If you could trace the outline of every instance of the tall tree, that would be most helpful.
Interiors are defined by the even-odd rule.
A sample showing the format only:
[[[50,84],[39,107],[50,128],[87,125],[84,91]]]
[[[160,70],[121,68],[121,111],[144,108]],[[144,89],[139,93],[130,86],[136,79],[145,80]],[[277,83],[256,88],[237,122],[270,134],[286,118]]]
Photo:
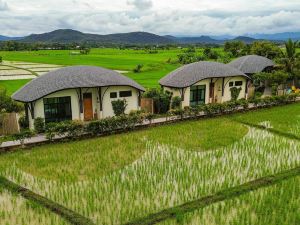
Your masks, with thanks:
[[[299,47],[299,43],[300,42],[296,41],[295,42],[290,39],[286,42],[285,43],[285,51],[282,51],[282,61],[284,65],[284,67],[286,71],[289,75],[290,77],[293,81],[293,85],[295,85],[296,80],[300,77],[300,52],[297,53],[297,48]]]

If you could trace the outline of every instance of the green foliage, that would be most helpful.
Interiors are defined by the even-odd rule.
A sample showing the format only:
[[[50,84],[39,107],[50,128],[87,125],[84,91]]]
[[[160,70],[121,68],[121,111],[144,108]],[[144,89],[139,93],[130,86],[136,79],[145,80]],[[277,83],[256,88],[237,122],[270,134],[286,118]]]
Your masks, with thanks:
[[[290,77],[293,81],[295,85],[295,83],[296,79],[300,77],[300,53],[299,53],[296,51],[299,46],[299,42],[295,41],[295,42],[290,39],[286,42],[285,43],[285,51],[282,51],[282,56],[281,60],[283,63],[285,71],[289,74]]]
[[[26,138],[31,138],[34,134],[35,133],[30,130],[22,130],[21,132],[13,135],[13,139],[17,141],[20,141],[21,146],[24,147],[24,142]]]
[[[154,102],[155,110],[156,113],[161,114],[165,113],[169,110],[172,96],[172,93],[165,91],[162,89],[148,89],[143,95],[143,97],[148,98],[152,98]]]
[[[39,134],[44,132],[45,130],[45,122],[44,118],[38,117],[34,119],[34,128],[35,132]]]
[[[172,109],[176,109],[181,107],[181,103],[182,101],[181,97],[177,96],[176,96],[172,98],[171,103],[171,107]]]
[[[252,44],[251,50],[251,54],[254,54],[269,58],[270,59],[274,59],[280,56],[281,52],[280,48],[275,44],[269,41],[257,41]]]
[[[29,122],[25,115],[23,115],[25,114],[21,115],[18,121],[21,128],[25,129],[29,128]]]
[[[236,101],[237,100],[240,93],[242,89],[241,87],[237,88],[238,87],[231,87],[230,89],[231,95],[231,99],[232,101]]]
[[[123,115],[115,117],[107,118],[102,119],[97,121],[93,121],[88,124],[83,128],[85,132],[90,133],[94,135],[97,135],[105,133],[110,133],[118,130],[122,130],[124,131],[132,129],[137,125],[143,122],[144,115],[139,115],[135,114],[137,115]]]
[[[127,106],[127,102],[124,98],[123,100],[119,99],[111,102],[114,113],[117,116],[124,115],[125,113],[125,111]]]
[[[80,54],[87,55],[90,53],[90,48],[88,48],[84,47],[80,49]]]
[[[140,73],[142,68],[143,68],[143,65],[142,64],[138,64],[133,70],[134,73]]]
[[[6,89],[0,89],[0,112],[9,112],[7,113],[14,112],[19,112],[23,110],[25,110],[24,109],[23,105],[18,103],[11,99],[11,97],[7,96],[6,91]]]
[[[243,51],[243,50],[245,47],[246,46],[244,42],[240,41],[226,41],[224,47],[224,51],[227,52],[231,53],[233,57],[237,57],[240,56]]]
[[[2,63],[3,59],[1,55],[0,58],[0,63]]]

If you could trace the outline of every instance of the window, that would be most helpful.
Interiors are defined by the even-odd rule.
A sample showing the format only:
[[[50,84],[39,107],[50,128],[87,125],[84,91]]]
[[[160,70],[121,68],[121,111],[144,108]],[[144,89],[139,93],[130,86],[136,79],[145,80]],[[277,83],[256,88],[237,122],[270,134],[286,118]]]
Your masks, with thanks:
[[[111,92],[110,94],[110,98],[117,98],[117,92]]]
[[[243,81],[235,81],[235,86],[242,86],[243,85]]]
[[[122,97],[131,97],[132,95],[132,91],[120,91],[119,96]]]
[[[46,123],[53,122],[58,122],[66,120],[72,120],[71,100],[71,97],[70,96],[66,97],[48,98],[43,98],[44,106],[45,121]]]
[[[229,82],[229,87],[233,87],[234,83],[235,82]]]
[[[206,86],[204,85],[200,85],[196,86],[191,86],[190,91],[190,106],[193,106],[201,104],[205,104],[205,98]]]

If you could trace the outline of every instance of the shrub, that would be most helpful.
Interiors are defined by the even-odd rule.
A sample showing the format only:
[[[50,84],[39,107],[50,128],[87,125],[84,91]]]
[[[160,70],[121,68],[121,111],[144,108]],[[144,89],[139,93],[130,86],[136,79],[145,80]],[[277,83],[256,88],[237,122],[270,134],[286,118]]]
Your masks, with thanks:
[[[239,95],[241,91],[241,88],[233,87],[231,89],[230,87],[231,96],[231,100],[236,101],[237,100]]]
[[[165,91],[162,89],[149,89],[142,95],[144,96],[142,97],[154,99],[153,100],[155,108],[155,112],[159,114],[163,114],[169,111],[172,95],[172,93]]]
[[[7,113],[14,112],[19,112],[24,110],[24,109],[23,105],[12,100],[12,98],[7,95],[6,90],[7,89],[0,89],[0,112],[9,112]]]
[[[133,70],[134,73],[140,73],[143,66],[142,64],[138,64]]]
[[[45,128],[45,132],[46,138],[47,139],[51,141],[52,141],[56,134],[56,123],[50,123],[46,124]]]
[[[29,128],[29,122],[25,115],[23,115],[25,114],[21,115],[18,121],[20,126],[20,127],[26,129],[24,128]]]
[[[34,119],[34,128],[35,132],[39,134],[44,132],[45,130],[45,122],[43,118],[39,117],[38,117]]]
[[[13,139],[17,141],[20,141],[21,147],[23,148],[25,147],[24,144],[26,138],[31,138],[34,134],[35,133],[29,130],[24,130],[19,133],[13,135]]]
[[[3,59],[1,55],[0,58],[0,63],[2,63]]]
[[[145,116],[145,118],[148,122],[149,120],[150,126],[152,123],[152,121],[155,117],[155,115],[151,113],[147,113]]]
[[[125,114],[126,106],[127,108],[127,103],[125,99],[121,100],[122,99],[119,99],[111,102],[114,113],[117,116],[123,115]]]
[[[181,106],[182,99],[178,96],[176,96],[172,98],[171,104],[171,108],[174,109],[180,108]]]
[[[80,136],[83,132],[83,126],[82,122],[78,121],[62,121],[64,122],[57,123],[55,127],[55,132],[60,136],[73,137],[71,138]]]

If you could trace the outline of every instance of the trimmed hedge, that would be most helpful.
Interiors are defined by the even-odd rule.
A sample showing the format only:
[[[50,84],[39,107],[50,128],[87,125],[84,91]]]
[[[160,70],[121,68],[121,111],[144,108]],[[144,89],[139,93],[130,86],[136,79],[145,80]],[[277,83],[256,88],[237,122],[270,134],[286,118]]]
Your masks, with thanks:
[[[175,109],[169,110],[168,115],[178,116],[179,118],[190,117],[196,117],[203,113],[208,116],[210,116],[234,112],[238,110],[246,110],[249,108],[249,104],[254,104],[252,105],[256,108],[270,107],[272,106],[288,104],[288,103],[295,102],[298,95],[296,94],[292,94],[288,95],[278,96],[273,96],[261,98],[255,98],[247,100],[245,99],[241,99],[234,101],[230,101],[222,103],[216,103],[204,104],[196,106],[190,107],[184,107],[184,109]]]

